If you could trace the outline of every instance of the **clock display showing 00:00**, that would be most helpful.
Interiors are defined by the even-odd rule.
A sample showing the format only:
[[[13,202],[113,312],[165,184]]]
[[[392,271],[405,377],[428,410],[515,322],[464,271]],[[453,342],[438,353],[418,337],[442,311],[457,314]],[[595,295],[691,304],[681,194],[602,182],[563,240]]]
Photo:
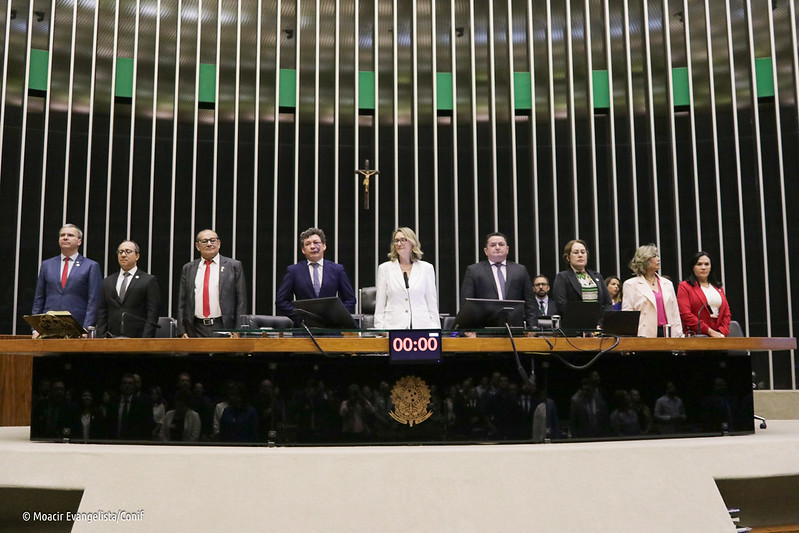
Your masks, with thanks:
[[[392,349],[396,352],[423,351],[436,351],[439,345],[439,341],[437,337],[421,337],[417,340],[406,337],[398,337],[393,339]]]

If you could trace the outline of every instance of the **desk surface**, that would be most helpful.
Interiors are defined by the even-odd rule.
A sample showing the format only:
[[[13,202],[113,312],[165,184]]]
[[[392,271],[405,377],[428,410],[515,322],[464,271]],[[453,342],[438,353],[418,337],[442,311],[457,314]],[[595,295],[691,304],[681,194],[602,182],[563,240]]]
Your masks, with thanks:
[[[56,353],[255,353],[262,352],[313,353],[319,351],[309,337],[259,338],[125,339],[32,339],[25,337],[0,339],[0,354],[15,354],[44,355]],[[716,338],[701,337],[697,338],[622,338],[613,351],[618,352],[699,351],[752,351],[791,350],[796,348],[796,339],[783,337],[756,337]],[[599,338],[528,337],[514,339],[518,351],[525,352],[547,353],[551,352],[598,351],[612,347],[615,341],[611,338]],[[325,352],[346,354],[388,352],[389,343],[387,338],[347,336],[343,337],[318,337],[317,341]],[[480,337],[476,338],[456,338],[444,337],[442,344],[442,352],[502,352],[513,351],[509,338]]]

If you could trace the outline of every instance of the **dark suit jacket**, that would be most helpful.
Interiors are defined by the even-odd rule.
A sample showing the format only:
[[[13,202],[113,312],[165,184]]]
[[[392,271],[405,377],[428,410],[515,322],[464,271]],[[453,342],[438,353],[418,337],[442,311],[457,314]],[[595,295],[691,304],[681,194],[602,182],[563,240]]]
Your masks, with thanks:
[[[582,301],[582,289],[575,273],[571,268],[558,273],[555,278],[550,298],[555,300],[557,307],[561,312],[566,306],[566,302],[571,301]],[[586,273],[593,279],[597,286],[598,292],[598,302],[602,305],[605,310],[612,310],[612,302],[609,293],[602,277],[598,272],[586,268]]]
[[[96,312],[101,292],[102,277],[99,264],[79,254],[73,266],[64,288],[61,287],[61,277],[63,266],[60,255],[48,259],[42,262],[33,303],[32,314],[38,314],[50,311],[69,311],[78,323],[86,327],[96,325]]]
[[[302,300],[316,298],[306,259],[288,267],[276,295],[276,307],[279,314],[292,317],[294,313],[293,300]],[[322,280],[319,297],[329,297],[338,296],[350,313],[354,313],[356,300],[351,282],[345,271],[343,266],[328,260],[324,260]]]
[[[108,331],[115,336],[140,337],[154,337],[158,316],[160,301],[160,295],[156,277],[138,268],[135,275],[130,279],[124,300],[120,301],[117,292],[116,287],[121,271],[103,279],[102,288],[102,296],[99,303],[97,315],[97,337],[104,337]],[[123,321],[122,313],[126,314]]]
[[[537,326],[538,307],[530,276],[525,266],[511,261],[506,261],[506,270],[505,299],[512,300],[525,300],[525,319],[529,327]],[[466,271],[461,290],[461,306],[466,298],[499,299],[491,264],[486,260],[469,266]]]
[[[219,298],[222,315],[222,326],[227,329],[233,329],[238,325],[241,316],[247,313],[246,306],[246,285],[242,266],[240,262],[220,255],[219,292]],[[183,265],[179,293],[179,316],[177,326],[177,335],[181,336],[188,331],[193,331],[195,300],[195,279],[202,259],[197,259]]]
[[[129,408],[127,422],[120,430],[119,417],[120,402],[112,404],[108,413],[108,430],[110,438],[115,438],[127,440],[151,440],[154,427],[153,413],[152,406],[149,402],[133,394]]]

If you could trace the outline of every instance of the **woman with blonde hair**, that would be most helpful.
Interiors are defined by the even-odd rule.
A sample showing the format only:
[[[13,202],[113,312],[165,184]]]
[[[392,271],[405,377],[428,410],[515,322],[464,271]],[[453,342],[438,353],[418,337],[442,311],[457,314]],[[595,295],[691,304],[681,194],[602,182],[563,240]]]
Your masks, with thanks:
[[[407,227],[399,227],[392,233],[391,250],[388,256],[390,260],[379,265],[377,273],[374,324],[375,329],[440,329],[441,325],[438,310],[435,272],[431,264],[421,260],[423,254],[420,243],[414,231]]]
[[[644,337],[664,337],[664,325],[671,325],[671,337],[683,337],[682,325],[675,291],[672,282],[658,274],[660,267],[660,260],[658,248],[652,243],[638,248],[629,264],[630,269],[636,276],[624,282],[622,291],[623,295],[622,310],[636,310],[640,311],[638,335]]]

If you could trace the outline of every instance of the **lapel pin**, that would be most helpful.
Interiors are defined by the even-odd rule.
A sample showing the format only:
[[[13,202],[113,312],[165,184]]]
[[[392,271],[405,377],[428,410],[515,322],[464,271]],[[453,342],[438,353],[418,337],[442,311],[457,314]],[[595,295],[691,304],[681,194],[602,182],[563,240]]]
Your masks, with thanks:
[[[220,268],[220,272],[224,272],[224,268],[226,267],[223,266],[221,267]]]

